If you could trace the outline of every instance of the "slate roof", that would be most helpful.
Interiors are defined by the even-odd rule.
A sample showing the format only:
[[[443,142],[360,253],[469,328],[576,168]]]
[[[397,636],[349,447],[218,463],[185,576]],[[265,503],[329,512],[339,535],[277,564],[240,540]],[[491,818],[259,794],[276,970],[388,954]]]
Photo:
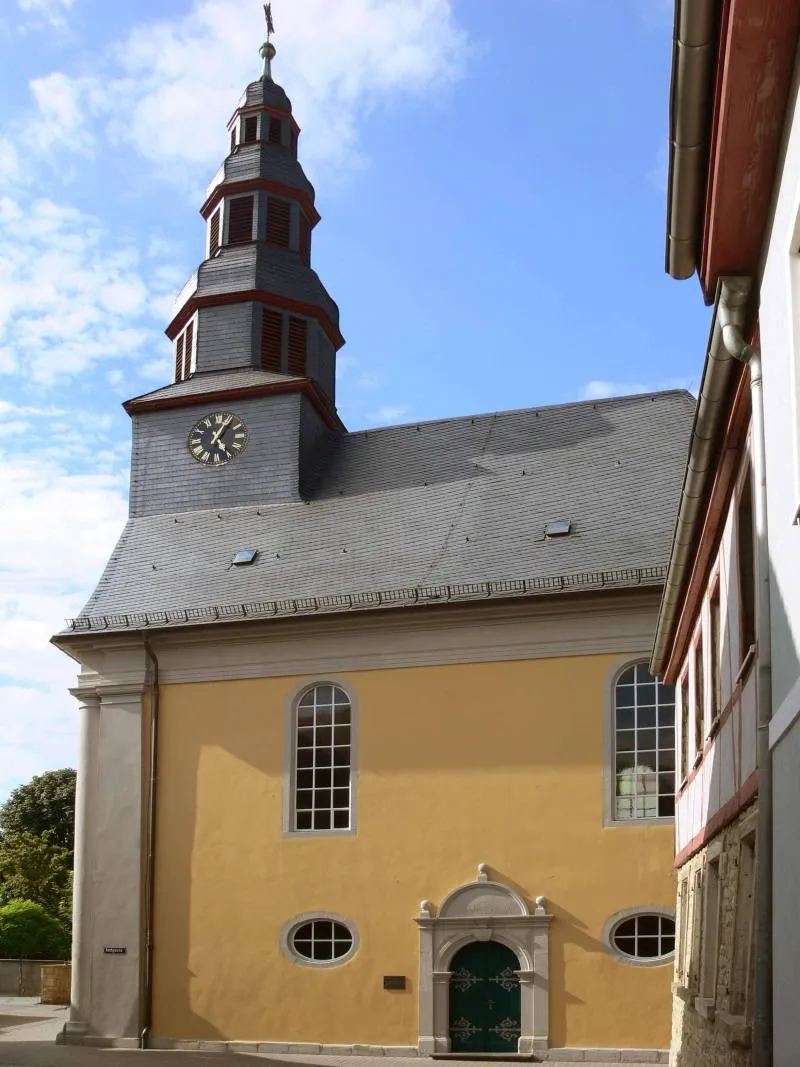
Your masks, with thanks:
[[[209,371],[196,373],[183,381],[170,384],[134,398],[126,403],[138,408],[167,399],[184,398],[188,405],[194,396],[202,396],[214,392],[228,392],[234,389],[243,389],[301,380],[295,376],[267,371],[258,368],[236,368],[225,371]]]
[[[683,390],[411,424],[345,434],[328,455],[311,500],[265,506],[149,516],[129,521],[96,590],[72,629],[85,630],[208,622],[223,619],[376,607],[493,595],[518,596],[558,590],[660,585],[665,575],[695,400]],[[545,523],[564,519],[572,521],[573,534],[561,540],[544,539]],[[252,567],[232,568],[233,553],[249,547],[260,553]]]

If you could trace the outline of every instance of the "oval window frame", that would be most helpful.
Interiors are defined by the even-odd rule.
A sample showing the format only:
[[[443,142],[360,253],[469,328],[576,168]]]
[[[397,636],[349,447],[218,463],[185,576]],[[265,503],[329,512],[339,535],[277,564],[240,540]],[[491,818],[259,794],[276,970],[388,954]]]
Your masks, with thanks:
[[[280,941],[282,952],[292,963],[312,968],[326,968],[342,966],[350,961],[358,951],[360,944],[358,931],[354,923],[340,914],[322,911],[316,911],[298,915],[283,925],[280,936]],[[351,948],[343,955],[331,960],[313,960],[298,953],[294,946],[294,935],[299,928],[307,923],[320,920],[338,923],[347,929],[352,939]]]
[[[605,922],[602,932],[602,941],[606,950],[616,961],[630,966],[643,967],[672,966],[675,958],[675,949],[665,955],[654,957],[635,957],[622,952],[615,944],[613,938],[618,927],[624,922],[632,918],[647,916],[655,916],[671,920],[675,926],[675,936],[677,941],[677,933],[676,914],[674,909],[657,905],[642,905],[621,910],[614,914]]]

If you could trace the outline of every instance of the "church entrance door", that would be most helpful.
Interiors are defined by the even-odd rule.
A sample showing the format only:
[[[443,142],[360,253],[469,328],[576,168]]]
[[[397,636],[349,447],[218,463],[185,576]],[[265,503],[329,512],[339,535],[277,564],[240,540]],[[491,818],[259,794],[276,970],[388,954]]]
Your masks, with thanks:
[[[452,1052],[516,1053],[521,1030],[521,1004],[519,979],[515,972],[521,967],[514,953],[507,947],[494,941],[470,943],[456,953],[450,966],[452,974],[450,982],[450,1035]]]

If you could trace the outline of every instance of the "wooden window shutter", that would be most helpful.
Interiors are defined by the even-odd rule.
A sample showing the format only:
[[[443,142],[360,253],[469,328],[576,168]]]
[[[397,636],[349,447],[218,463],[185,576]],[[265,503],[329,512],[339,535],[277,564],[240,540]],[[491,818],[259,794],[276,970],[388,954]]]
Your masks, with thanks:
[[[275,117],[269,117],[268,134],[268,143],[275,145],[282,145],[282,124],[281,120]]]
[[[290,202],[269,197],[267,209],[267,242],[286,248],[290,247],[291,227],[291,206]]]
[[[279,312],[263,306],[262,312],[261,347],[261,369],[281,373],[282,367],[283,315]]]
[[[209,257],[213,257],[219,249],[220,245],[220,231],[221,209],[217,209],[210,220],[209,245]]]
[[[288,351],[288,374],[305,377],[307,372],[306,364],[307,360],[308,330],[308,321],[302,318],[290,317],[289,322]]]
[[[184,347],[185,341],[185,334],[181,333],[176,342],[175,367],[175,381],[178,382],[182,380],[183,372]]]
[[[247,144],[255,143],[258,138],[258,116],[247,116],[244,121],[244,143]]]
[[[228,244],[246,243],[253,240],[254,198],[251,196],[232,199],[229,203],[228,238]]]
[[[231,132],[231,136],[230,149],[232,153],[236,146],[236,130],[235,125]]]
[[[191,320],[185,332],[185,348],[184,353],[183,376],[184,379],[188,378],[191,372],[191,365],[193,349],[194,333],[194,322]]]
[[[303,264],[310,265],[310,243],[311,231],[309,221],[301,211],[300,216],[299,251]]]

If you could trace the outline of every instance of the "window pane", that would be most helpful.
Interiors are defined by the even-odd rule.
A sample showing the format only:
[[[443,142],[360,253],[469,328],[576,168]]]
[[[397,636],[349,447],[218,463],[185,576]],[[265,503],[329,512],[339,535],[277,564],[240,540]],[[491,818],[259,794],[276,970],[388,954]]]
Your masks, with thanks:
[[[639,937],[637,947],[637,956],[644,958],[650,958],[660,956],[659,944],[659,940],[656,935],[655,937]]]
[[[634,730],[619,730],[617,733],[617,749],[619,753],[630,752],[634,752],[636,745],[636,734]]]
[[[660,728],[658,734],[658,745],[660,749],[665,749],[674,750],[675,744],[675,732],[673,728]]]
[[[631,956],[635,956],[635,938],[619,937],[619,936],[615,938],[615,946],[621,951]]]
[[[674,951],[675,943],[675,936],[674,935],[663,935],[661,941],[661,954],[666,955]]]
[[[298,790],[296,804],[298,811],[303,810],[309,810],[312,806],[312,798],[313,794],[311,790]]]
[[[638,934],[641,936],[657,936],[660,929],[660,916],[654,915],[643,915],[638,918]]]
[[[333,798],[333,806],[338,809],[349,807],[349,801],[350,797],[349,793],[349,789],[338,789],[334,791]]]
[[[658,813],[659,817],[673,817],[675,809],[674,804],[674,795],[662,795],[659,797],[658,808]]]
[[[330,746],[332,743],[332,728],[329,726],[318,726],[315,735],[315,742],[317,746]]]
[[[329,788],[332,783],[332,772],[330,768],[317,768],[315,775],[315,779],[314,783],[317,788]]]
[[[326,830],[331,828],[331,814],[329,810],[317,811],[314,814],[314,829],[321,830]]]
[[[616,691],[616,707],[633,707],[635,703],[635,687],[618,684]]]
[[[350,749],[348,745],[347,747],[336,747],[333,751],[334,755],[333,762],[336,767],[349,766],[350,760]]]
[[[298,748],[302,748],[311,747],[313,744],[313,729],[305,727],[300,727],[297,732],[297,740]]]
[[[333,703],[333,687],[326,685],[316,686],[314,691],[316,695],[316,705],[328,704],[329,705]]]
[[[657,735],[654,729],[641,730],[641,728],[638,733],[637,742],[637,747],[641,749],[651,750],[655,750],[657,743]]]
[[[647,707],[645,708],[639,707],[637,711],[637,726],[640,728],[651,728],[656,726],[656,707]]]
[[[316,749],[316,763],[318,767],[321,766],[330,767],[332,762],[332,750],[329,748]]]
[[[314,782],[314,772],[310,769],[305,770],[298,770],[297,777],[297,785],[299,790],[302,791],[313,788]]]
[[[342,725],[337,724],[334,729],[334,745],[350,745],[350,724]]]
[[[311,767],[313,764],[313,749],[312,747],[298,749],[297,758],[297,762],[298,768],[302,768]]]
[[[626,937],[634,937],[636,930],[636,917],[625,920],[616,927],[617,936]]]
[[[334,810],[334,817],[333,826],[337,829],[348,829],[350,825],[350,815],[349,810]]]
[[[297,810],[295,821],[295,826],[297,830],[310,830],[312,827],[312,816],[310,811],[301,811]]]
[[[616,715],[616,724],[618,729],[633,729],[635,725],[635,710],[633,707],[627,708],[622,708],[618,707]]]
[[[647,684],[637,685],[636,691],[637,701],[637,705],[655,705],[656,701],[656,685],[653,683]]]
[[[635,667],[631,667],[624,672],[619,678],[618,683],[619,686],[629,685],[633,685],[635,678]]]

